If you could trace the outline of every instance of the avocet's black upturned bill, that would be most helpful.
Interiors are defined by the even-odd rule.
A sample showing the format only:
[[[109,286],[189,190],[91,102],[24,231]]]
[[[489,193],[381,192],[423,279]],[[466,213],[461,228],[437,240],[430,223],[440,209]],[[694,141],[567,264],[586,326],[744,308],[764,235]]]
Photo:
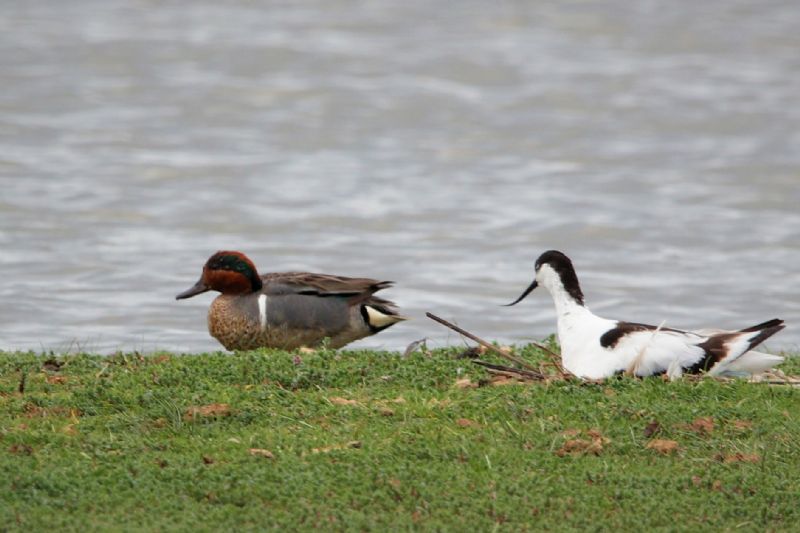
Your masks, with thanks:
[[[706,373],[710,375],[744,375],[762,372],[782,362],[782,356],[751,351],[759,344],[785,327],[782,320],[774,319],[738,331],[710,330],[687,331],[636,323],[604,319],[592,313],[584,304],[584,298],[575,270],[569,258],[559,251],[551,250],[542,254],[535,263],[535,277],[532,283],[512,305],[521,301],[540,284],[551,293],[558,317],[557,331],[561,348],[563,366],[577,376],[588,379],[600,379],[625,371],[641,376],[666,373],[670,378],[676,378],[685,373]]]

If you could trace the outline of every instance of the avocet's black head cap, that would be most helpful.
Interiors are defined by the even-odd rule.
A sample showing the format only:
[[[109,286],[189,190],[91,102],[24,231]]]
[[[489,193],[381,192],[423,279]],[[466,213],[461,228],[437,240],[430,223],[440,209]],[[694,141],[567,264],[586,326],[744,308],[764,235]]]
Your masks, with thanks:
[[[535,268],[537,275],[543,265],[547,265],[558,274],[565,289],[579,305],[584,305],[584,297],[579,284],[578,279],[571,261],[566,255],[559,251],[555,250],[548,250],[540,255],[535,264]],[[522,300],[539,285],[535,277],[531,284],[518,299],[507,305],[509,306],[514,305]]]
[[[559,273],[565,270],[574,270],[571,260],[563,253],[557,250],[548,250],[540,255],[536,261],[535,266],[537,272],[543,264],[548,264]]]

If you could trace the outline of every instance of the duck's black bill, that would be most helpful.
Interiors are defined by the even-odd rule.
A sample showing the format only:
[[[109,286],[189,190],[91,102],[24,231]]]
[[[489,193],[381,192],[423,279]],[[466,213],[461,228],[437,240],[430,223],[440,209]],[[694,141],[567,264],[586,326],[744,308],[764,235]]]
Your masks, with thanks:
[[[504,305],[507,306],[512,306],[520,302],[538,286],[536,279],[535,278],[528,288],[526,288],[524,292],[517,299],[511,303]]]
[[[176,296],[176,300],[185,299],[210,290],[210,288],[200,279],[195,285],[183,292],[182,292]]]

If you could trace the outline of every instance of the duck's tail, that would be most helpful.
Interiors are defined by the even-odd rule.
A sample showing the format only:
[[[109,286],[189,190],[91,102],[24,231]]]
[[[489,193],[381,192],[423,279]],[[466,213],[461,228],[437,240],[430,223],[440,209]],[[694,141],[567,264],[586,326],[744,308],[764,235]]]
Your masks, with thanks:
[[[376,333],[397,323],[408,319],[407,317],[400,315],[398,310],[393,302],[377,297],[373,296],[361,305],[361,312],[364,320],[371,330]]]

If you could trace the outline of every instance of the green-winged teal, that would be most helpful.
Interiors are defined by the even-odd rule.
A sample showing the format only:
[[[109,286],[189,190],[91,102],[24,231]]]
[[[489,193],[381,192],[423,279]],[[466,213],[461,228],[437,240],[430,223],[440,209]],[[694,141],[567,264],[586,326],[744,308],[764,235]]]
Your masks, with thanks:
[[[204,266],[201,277],[194,286],[177,295],[175,299],[185,299],[210,290],[215,290],[221,293],[211,304],[208,315],[208,330],[228,350],[244,350],[267,347],[291,350],[300,347],[317,347],[328,337],[330,347],[339,348],[353,341],[372,335],[406,318],[399,315],[394,303],[374,295],[377,291],[390,287],[393,282],[362,278],[351,278],[332,275],[300,272],[288,272],[259,275],[253,262],[240,251],[219,251],[210,257]]]

